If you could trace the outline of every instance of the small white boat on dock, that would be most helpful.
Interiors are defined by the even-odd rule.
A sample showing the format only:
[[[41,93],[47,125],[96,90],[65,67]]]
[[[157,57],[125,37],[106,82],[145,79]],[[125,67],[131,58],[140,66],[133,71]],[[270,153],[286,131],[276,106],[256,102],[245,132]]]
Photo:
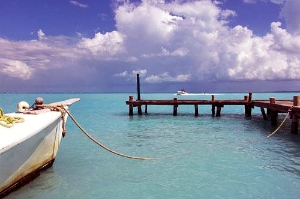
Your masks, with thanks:
[[[24,185],[39,175],[40,171],[45,169],[51,167],[57,154],[63,133],[65,133],[65,125],[68,115],[66,112],[73,103],[80,101],[79,97],[59,102],[43,105],[42,98],[37,101],[37,97],[35,108],[29,108],[27,102],[22,102],[18,103],[19,111],[14,113],[4,114],[1,108],[0,113],[0,192],[0,199],[12,191]],[[56,107],[62,107],[58,112]],[[15,120],[20,123],[11,122],[11,120]]]

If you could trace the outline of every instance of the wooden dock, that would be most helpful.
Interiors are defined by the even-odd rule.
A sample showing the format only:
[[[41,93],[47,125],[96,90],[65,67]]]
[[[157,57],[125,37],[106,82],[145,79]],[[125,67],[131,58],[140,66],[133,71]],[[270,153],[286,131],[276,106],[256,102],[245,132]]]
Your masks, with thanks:
[[[289,113],[290,119],[292,120],[291,127],[291,134],[298,134],[298,130],[300,114],[300,96],[294,96],[294,98],[290,100],[276,100],[273,96],[268,100],[252,100],[252,93],[249,93],[249,95],[240,100],[216,100],[214,95],[211,96],[211,100],[178,100],[176,97],[171,100],[140,100],[142,99],[134,100],[133,96],[129,96],[129,100],[125,102],[129,107],[129,115],[132,116],[134,107],[137,107],[137,112],[140,116],[143,114],[142,110],[142,106],[145,106],[145,115],[148,111],[148,105],[164,105],[173,106],[173,115],[176,116],[178,111],[178,106],[183,105],[190,105],[194,106],[194,112],[195,116],[199,116],[198,106],[203,105],[211,105],[211,113],[213,117],[220,117],[222,108],[229,105],[237,105],[244,106],[244,113],[246,117],[251,117],[252,108],[256,107],[260,108],[263,118],[268,121],[269,117],[271,121],[271,125],[276,126],[279,113]]]

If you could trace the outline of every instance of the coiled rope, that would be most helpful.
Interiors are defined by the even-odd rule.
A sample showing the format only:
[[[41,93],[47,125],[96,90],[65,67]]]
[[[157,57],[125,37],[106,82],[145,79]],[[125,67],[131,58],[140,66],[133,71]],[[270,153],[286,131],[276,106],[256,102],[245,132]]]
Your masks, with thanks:
[[[279,130],[283,125],[290,114],[291,109],[292,111],[292,106],[288,111],[285,117],[281,123],[272,133],[267,136],[269,138],[278,132]]]
[[[0,125],[5,126],[3,127],[9,128],[13,127],[15,123],[19,123],[24,122],[24,119],[20,117],[12,116],[4,115],[3,109],[1,107],[0,110]]]

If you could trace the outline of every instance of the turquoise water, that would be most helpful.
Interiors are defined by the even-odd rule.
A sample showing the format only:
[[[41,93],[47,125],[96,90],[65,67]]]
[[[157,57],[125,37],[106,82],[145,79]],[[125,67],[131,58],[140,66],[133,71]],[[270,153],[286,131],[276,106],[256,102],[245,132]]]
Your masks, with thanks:
[[[162,198],[265,198],[284,198],[295,199],[300,197],[300,135],[290,135],[290,121],[284,124],[277,134],[270,138],[266,136],[277,128],[270,125],[270,121],[263,121],[259,108],[255,108],[251,119],[244,117],[244,106],[226,106],[222,109],[221,118],[211,117],[210,106],[199,106],[199,117],[194,117],[194,110],[192,106],[179,106],[177,117],[172,116],[173,107],[169,106],[148,106],[148,115],[139,116],[136,114],[132,117],[128,116],[128,108],[125,103],[131,93],[115,94],[0,94],[0,106],[7,112],[15,111],[17,103],[22,100],[32,103],[37,96],[43,97],[46,103],[79,96],[82,100],[71,107],[71,113],[87,131],[102,143],[115,150],[128,155],[152,157],[163,157],[156,160],[143,161],[124,158],[112,154],[102,149],[87,138],[75,125],[69,117],[67,125],[67,135],[62,141],[59,152],[52,168],[45,171],[36,179],[26,186],[11,194],[7,198],[19,199],[30,198],[82,198],[86,199],[93,198],[151,199]],[[171,93],[167,94],[142,94],[142,99],[171,99],[175,97],[189,99],[210,99],[210,96],[197,95],[193,96],[175,96]],[[279,99],[292,99],[294,95],[300,95],[300,93],[270,93],[260,94],[253,93],[253,99],[268,99],[272,97]],[[244,93],[224,94],[216,95],[216,99],[243,99]],[[285,113],[279,116],[279,123],[284,119]]]

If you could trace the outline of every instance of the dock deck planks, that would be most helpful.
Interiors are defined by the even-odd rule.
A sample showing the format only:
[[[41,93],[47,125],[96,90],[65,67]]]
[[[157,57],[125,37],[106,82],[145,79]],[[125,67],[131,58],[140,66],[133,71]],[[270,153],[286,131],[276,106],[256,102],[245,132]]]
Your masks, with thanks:
[[[240,105],[245,107],[245,116],[250,117],[252,108],[256,107],[260,108],[263,116],[266,121],[268,118],[264,110],[266,108],[271,120],[271,124],[275,126],[277,123],[278,113],[289,113],[292,120],[291,134],[298,134],[298,124],[300,116],[300,96],[294,96],[294,100],[277,100],[273,97],[268,100],[252,100],[252,93],[249,93],[249,96],[244,96],[244,100],[215,100],[215,98],[212,94],[212,100],[179,100],[175,98],[171,100],[133,100],[133,96],[129,96],[129,100],[125,102],[129,107],[129,115],[133,115],[133,108],[136,107],[138,108],[138,114],[142,116],[142,106],[145,106],[145,113],[147,113],[147,106],[150,105],[160,106],[162,105],[173,106],[173,115],[176,116],[177,114],[177,109],[179,105],[193,105],[195,109],[195,116],[198,116],[198,105],[212,105],[212,116],[221,116],[221,108],[228,105]],[[214,109],[217,108],[217,111]]]

